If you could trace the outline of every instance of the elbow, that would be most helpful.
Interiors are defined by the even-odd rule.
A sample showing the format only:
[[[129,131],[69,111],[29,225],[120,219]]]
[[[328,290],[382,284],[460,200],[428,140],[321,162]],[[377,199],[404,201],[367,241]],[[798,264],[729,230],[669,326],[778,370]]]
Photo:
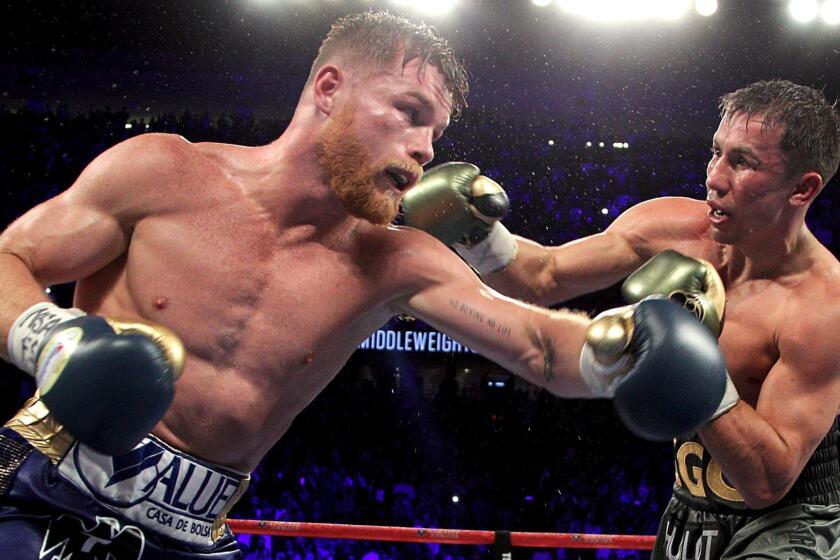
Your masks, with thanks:
[[[22,252],[17,252],[11,248],[6,246],[0,240],[0,259],[6,260],[7,264],[20,264],[32,271],[32,264],[30,259],[26,258]]]
[[[760,510],[768,508],[774,505],[779,501],[780,501],[784,494],[779,495],[773,494],[769,494],[751,493],[751,495],[743,494],[745,505],[749,508],[755,510]]]
[[[519,299],[526,302],[543,307],[547,307],[558,304],[566,298],[557,284],[552,281],[541,276],[537,276],[528,282],[527,286],[523,287],[518,294],[511,294],[515,299]]]
[[[760,483],[757,481],[748,487],[740,491],[744,501],[745,505],[749,508],[757,510],[765,509],[775,505],[788,493],[793,483],[792,479],[791,481],[785,483],[768,481],[764,481]]]

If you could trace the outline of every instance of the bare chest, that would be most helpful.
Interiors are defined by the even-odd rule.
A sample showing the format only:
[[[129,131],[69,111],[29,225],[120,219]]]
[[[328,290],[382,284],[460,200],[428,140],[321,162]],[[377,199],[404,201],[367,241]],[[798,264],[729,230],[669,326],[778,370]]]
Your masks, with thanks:
[[[190,355],[218,369],[233,369],[267,378],[275,374],[291,375],[299,371],[320,371],[331,375],[369,333],[388,318],[381,304],[387,297],[360,264],[349,252],[328,248],[319,243],[288,240],[267,226],[265,220],[245,212],[207,212],[171,220],[161,218],[138,225],[124,263],[115,265],[111,290],[102,303],[174,328],[182,337]],[[102,277],[95,284],[106,285]]]
[[[784,304],[784,295],[783,290],[756,285],[730,287],[727,290],[727,297],[724,328],[719,341],[725,356],[729,373],[744,398],[752,404],[756,402],[763,382],[770,370],[779,359],[779,352],[776,338],[778,317]]]

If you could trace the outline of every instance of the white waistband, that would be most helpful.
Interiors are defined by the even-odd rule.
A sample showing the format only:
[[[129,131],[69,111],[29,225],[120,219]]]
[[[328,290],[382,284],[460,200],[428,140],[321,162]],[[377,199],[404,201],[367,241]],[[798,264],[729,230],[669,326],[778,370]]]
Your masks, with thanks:
[[[103,455],[82,444],[74,443],[59,464],[59,472],[74,485],[106,507],[152,531],[183,543],[199,546],[209,546],[221,536],[226,514],[247,488],[249,477],[200,460],[172,448],[153,436],[148,436],[130,452],[119,456]]]

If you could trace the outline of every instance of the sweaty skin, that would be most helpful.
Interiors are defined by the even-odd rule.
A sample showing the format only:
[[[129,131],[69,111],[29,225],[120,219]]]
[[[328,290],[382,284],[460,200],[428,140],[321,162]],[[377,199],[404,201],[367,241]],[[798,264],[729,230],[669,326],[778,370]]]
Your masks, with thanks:
[[[501,292],[528,301],[551,304],[606,287],[620,281],[656,254],[668,248],[713,263],[726,287],[725,325],[719,340],[729,372],[742,400],[734,409],[698,430],[703,442],[750,507],[767,508],[785,495],[830,427],[840,407],[840,268],[837,259],[818,241],[803,222],[807,206],[823,185],[812,172],[788,177],[779,150],[780,130],[761,127],[761,115],[736,114],[731,121],[723,120],[715,134],[707,174],[708,201],[704,202],[685,198],[662,198],[644,202],[626,211],[602,233],[557,247],[548,247],[517,237],[519,255],[504,272],[484,276],[484,281]]]
[[[459,259],[430,236],[416,230],[377,225],[350,215],[329,186],[312,148],[317,130],[353,99],[351,131],[367,141],[375,160],[406,162],[407,170],[432,160],[432,143],[448,124],[450,107],[440,73],[430,65],[418,74],[418,60],[359,78],[335,65],[326,65],[303,96],[290,128],[273,144],[255,148],[209,143],[192,144],[175,135],[147,134],[113,146],[90,164],[70,189],[25,214],[0,236],[0,319],[3,349],[13,319],[34,302],[45,300],[43,286],[77,279],[74,305],[90,313],[119,317],[139,317],[172,328],[183,340],[188,354],[172,407],[152,432],[169,444],[201,458],[242,471],[250,471],[290,425],[293,419],[330,381],[361,342],[396,313],[410,313],[451,334],[515,372],[561,395],[588,396],[576,365],[588,319],[577,314],[528,307],[487,289]],[[396,201],[420,176],[401,187],[379,172],[373,182],[375,190]],[[359,96],[353,81],[363,82],[367,95]]]

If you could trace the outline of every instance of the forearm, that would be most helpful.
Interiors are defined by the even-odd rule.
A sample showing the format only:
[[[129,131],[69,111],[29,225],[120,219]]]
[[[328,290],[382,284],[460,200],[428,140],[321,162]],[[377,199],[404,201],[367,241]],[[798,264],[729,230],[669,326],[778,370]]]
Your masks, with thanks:
[[[702,427],[698,432],[705,446],[711,455],[720,465],[729,482],[739,491],[748,506],[757,509],[771,506],[784,496],[795,481],[801,470],[797,457],[776,430],[750,405],[742,401],[728,412]]]
[[[608,234],[600,234],[554,247],[547,247],[517,236],[517,256],[505,270],[482,276],[484,282],[506,295],[541,305],[552,305],[611,286],[625,277],[644,262],[626,243]]]
[[[560,396],[567,397],[591,396],[579,373],[579,358],[589,320],[585,315],[566,311],[552,311],[528,305],[500,295],[476,283],[479,290],[464,290],[440,288],[427,292],[424,297],[415,297],[404,303],[403,310],[419,317],[436,328],[451,335],[464,344],[519,376]]]
[[[546,299],[559,296],[551,272],[549,249],[533,241],[515,236],[517,247],[516,257],[503,271],[483,275],[482,280],[488,285],[502,293],[520,300],[543,305],[547,304]]]
[[[525,330],[529,345],[529,350],[525,355],[517,375],[546,389],[554,395],[566,398],[590,398],[594,396],[591,389],[587,386],[581,376],[579,367],[581,350],[583,346],[585,333],[590,321],[586,315],[565,310],[549,312],[546,321],[539,321],[526,325]]]
[[[49,300],[42,288],[22,259],[11,253],[0,251],[0,303],[0,354],[4,359],[9,360],[7,351],[8,333],[17,317],[24,311],[36,303]]]

